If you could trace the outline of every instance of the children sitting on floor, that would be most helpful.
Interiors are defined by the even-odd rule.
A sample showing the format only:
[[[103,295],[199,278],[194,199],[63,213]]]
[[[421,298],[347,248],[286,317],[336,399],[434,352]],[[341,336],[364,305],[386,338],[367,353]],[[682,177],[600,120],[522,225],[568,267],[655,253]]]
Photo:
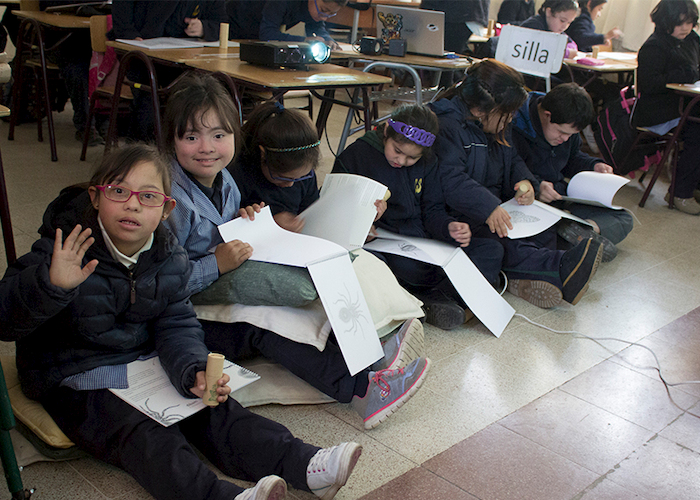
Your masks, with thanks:
[[[224,276],[235,279],[235,270],[250,257],[252,250],[248,244],[237,240],[224,244],[217,227],[239,215],[240,193],[226,166],[233,160],[236,150],[236,137],[239,133],[238,115],[231,97],[213,76],[187,76],[174,88],[167,105],[164,122],[164,144],[172,159],[173,177],[173,196],[178,202],[167,224],[188,252],[193,270],[187,288],[193,293],[202,291]],[[385,344],[385,360],[374,370],[366,369],[351,377],[337,344],[328,342],[322,352],[310,345],[295,342],[269,331],[244,323],[224,323],[202,320],[207,346],[233,360],[257,354],[273,359],[321,391],[341,402],[352,403],[364,421],[365,429],[373,428],[389,416],[415,393],[423,382],[431,362],[425,358],[408,359],[405,355],[407,346],[418,340],[422,345],[422,330],[410,328],[412,321],[408,322],[391,341]],[[254,217],[254,209],[248,206],[240,215]]]
[[[495,60],[487,59],[471,66],[463,80],[429,106],[438,116],[440,128],[436,144],[440,175],[446,203],[456,217],[470,224],[474,237],[493,238],[504,247],[503,270],[508,278],[508,291],[534,304],[546,308],[556,306],[562,299],[574,305],[581,299],[598,267],[602,254],[602,244],[589,238],[567,251],[556,250],[556,233],[551,229],[530,238],[508,239],[508,230],[512,228],[508,212],[499,205],[515,196],[519,204],[532,204],[539,183],[509,143],[511,118],[527,98],[522,75],[515,70]]]
[[[603,244],[603,263],[612,260],[617,254],[616,244],[623,240],[633,228],[633,218],[625,211],[570,202],[561,202],[562,195],[566,195],[568,178],[582,171],[593,171],[612,174],[614,168],[598,159],[580,151],[581,139],[578,133],[591,122],[594,116],[592,99],[586,91],[575,83],[565,83],[557,86],[545,95],[531,91],[527,100],[516,113],[513,124],[513,141],[517,152],[540,183],[539,200],[556,206],[590,222],[593,226],[592,230],[574,221],[563,219],[556,225],[557,233],[572,246],[589,237]]]
[[[438,173],[438,162],[431,150],[438,128],[437,117],[425,106],[406,106],[394,110],[390,120],[375,130],[367,133],[340,154],[334,165],[333,172],[358,174],[371,178],[387,186],[391,193],[385,212],[375,223],[379,227],[403,235],[437,239],[460,245],[491,284],[497,286],[504,251],[497,242],[481,238],[473,238],[468,224],[447,215]],[[443,329],[450,329],[461,325],[471,314],[465,315],[465,305],[445,274],[440,267],[396,255],[381,253],[380,257],[387,263],[402,285],[422,300],[425,305],[427,322]]]
[[[328,500],[345,484],[363,448],[357,443],[346,443],[324,450],[297,439],[284,426],[246,410],[229,397],[228,374],[217,381],[218,406],[202,410],[168,428],[122,400],[108,389],[128,387],[126,365],[155,350],[172,384],[181,395],[189,398],[202,397],[205,389],[205,369],[209,350],[191,304],[187,287],[189,265],[185,251],[161,224],[171,213],[176,203],[170,195],[170,168],[154,148],[133,144],[106,156],[87,186],[68,187],[46,208],[39,238],[30,252],[9,267],[0,284],[0,320],[3,341],[16,341],[18,371],[24,394],[39,401],[61,429],[75,444],[95,457],[126,471],[157,500],[184,498],[195,500],[279,500],[285,497],[287,483]],[[193,445],[226,475],[259,483],[248,491],[217,476],[192,449]]]

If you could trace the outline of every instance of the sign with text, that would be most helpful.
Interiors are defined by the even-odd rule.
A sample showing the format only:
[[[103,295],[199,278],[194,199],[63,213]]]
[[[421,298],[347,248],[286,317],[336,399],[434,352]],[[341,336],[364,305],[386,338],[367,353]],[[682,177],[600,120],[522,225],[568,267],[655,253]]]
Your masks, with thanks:
[[[546,77],[553,73],[557,73],[561,68],[568,39],[568,35],[536,30],[506,24],[502,29],[499,38],[496,54],[496,59],[521,72],[537,76]]]

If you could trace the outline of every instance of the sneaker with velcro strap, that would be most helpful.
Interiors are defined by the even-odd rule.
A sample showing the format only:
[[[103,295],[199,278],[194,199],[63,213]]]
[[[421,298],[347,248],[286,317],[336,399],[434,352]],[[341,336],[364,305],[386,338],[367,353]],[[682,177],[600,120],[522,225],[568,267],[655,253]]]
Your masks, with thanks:
[[[586,239],[590,238],[601,243],[603,247],[602,262],[610,262],[616,257],[618,251],[616,245],[608,239],[592,230],[576,222],[563,220],[556,225],[557,234],[570,244],[574,245],[578,244]]]

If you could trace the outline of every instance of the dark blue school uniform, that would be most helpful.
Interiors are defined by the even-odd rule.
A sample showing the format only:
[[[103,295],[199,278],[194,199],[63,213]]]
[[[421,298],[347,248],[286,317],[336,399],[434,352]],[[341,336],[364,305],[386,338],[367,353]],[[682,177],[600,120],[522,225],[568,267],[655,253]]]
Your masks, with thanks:
[[[387,186],[391,193],[385,213],[374,225],[396,233],[414,237],[433,238],[457,245],[449,235],[448,224],[458,219],[447,213],[438,172],[438,164],[435,157],[429,158],[423,157],[411,167],[394,168],[386,160],[381,132],[370,131],[342,152],[334,163],[333,172],[358,174],[371,178]],[[410,289],[431,288],[445,278],[444,272],[434,266],[401,257],[382,254],[395,275]],[[497,284],[503,252],[495,242],[473,237],[469,245],[463,249],[490,283]]]
[[[595,32],[595,26],[590,14],[587,10],[582,9],[580,14],[571,24],[565,33],[575,42],[581,51],[586,52],[591,52],[593,45],[605,44],[605,36]]]
[[[268,0],[262,12],[262,17],[259,30],[259,40],[266,40],[297,41],[304,41],[305,37],[292,35],[287,33],[282,33],[280,29],[283,25],[288,29],[301,22],[305,24],[305,29],[306,37],[318,36],[331,41],[332,39],[325,26],[325,21],[315,21],[310,14],[307,0]]]
[[[539,191],[539,183],[513,148],[497,143],[493,136],[484,132],[480,123],[473,119],[467,107],[459,96],[448,99],[442,99],[429,105],[439,118],[440,130],[435,146],[440,166],[440,175],[446,202],[455,216],[470,223],[474,236],[494,239],[504,247],[503,269],[509,279],[545,280],[561,288],[562,284],[559,273],[559,265],[563,251],[556,250],[556,233],[551,229],[533,237],[517,239],[501,238],[490,230],[484,222],[501,203],[513,197],[515,193],[514,187],[517,182],[527,179]]]
[[[589,156],[580,150],[581,139],[579,134],[574,134],[565,142],[557,146],[552,146],[546,141],[538,111],[538,106],[545,94],[532,92],[521,108],[517,111],[513,123],[513,144],[528,167],[538,180],[551,182],[559,194],[566,195],[568,183],[566,179],[580,172],[594,170],[595,164],[600,163],[602,159]],[[633,218],[625,211],[568,202],[554,202],[553,205],[567,210],[581,218],[594,220],[601,229],[601,234],[615,244],[623,240],[633,228]]]
[[[499,9],[497,18],[497,22],[503,24],[509,24],[518,25],[535,14],[535,0],[504,0]]]

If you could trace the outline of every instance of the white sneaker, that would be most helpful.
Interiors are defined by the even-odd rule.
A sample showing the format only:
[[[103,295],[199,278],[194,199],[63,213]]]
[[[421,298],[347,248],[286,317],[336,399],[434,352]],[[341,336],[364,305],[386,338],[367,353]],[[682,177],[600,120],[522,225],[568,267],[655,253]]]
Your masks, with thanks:
[[[244,490],[243,492],[236,496],[234,500],[285,500],[287,493],[287,486],[285,481],[281,477],[272,475],[261,478],[254,487]]]
[[[312,458],[307,467],[307,483],[310,489],[315,495],[323,500],[329,500],[333,498],[341,487],[345,485],[357,462],[362,452],[362,445],[352,442],[347,442],[336,446],[319,450]]]

